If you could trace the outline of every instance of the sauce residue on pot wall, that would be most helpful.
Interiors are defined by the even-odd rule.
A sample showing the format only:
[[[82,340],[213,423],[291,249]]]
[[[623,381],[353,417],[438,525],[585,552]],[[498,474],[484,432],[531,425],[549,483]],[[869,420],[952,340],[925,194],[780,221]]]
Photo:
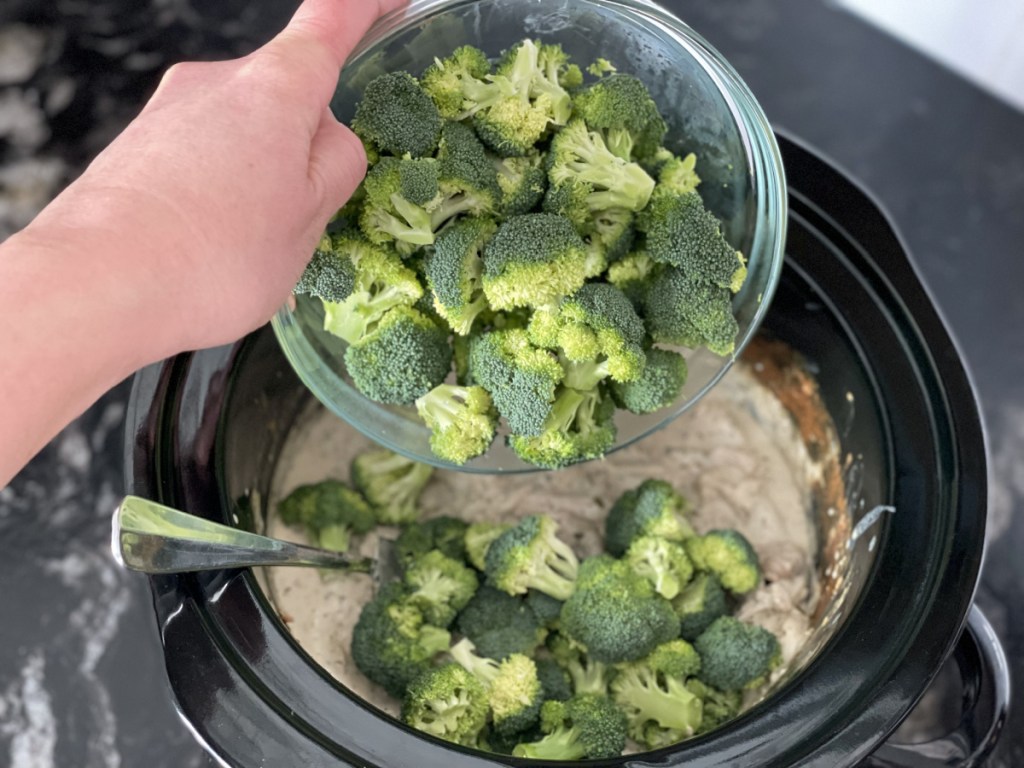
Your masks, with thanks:
[[[620,494],[652,476],[668,480],[693,502],[692,524],[699,531],[732,526],[745,534],[759,554],[766,582],[745,599],[738,615],[778,634],[785,663],[795,657],[808,637],[819,596],[817,569],[820,545],[812,513],[815,493],[825,478],[822,463],[810,457],[799,424],[775,394],[743,363],[736,365],[700,403],[665,428],[607,458],[557,472],[500,476],[438,471],[421,496],[424,518],[447,514],[466,519],[512,521],[531,513],[548,514],[560,523],[560,535],[583,557],[601,551],[603,521],[610,506]],[[314,569],[274,568],[265,572],[271,598],[298,643],[330,674],[375,706],[395,716],[399,704],[359,674],[348,654],[352,630],[361,607],[372,596],[372,583],[366,575],[330,575],[323,577]],[[351,458],[373,445],[351,427],[318,407],[307,412],[290,434],[275,473],[269,509],[296,486],[332,477],[345,480]],[[302,542],[303,534],[270,516],[268,534]],[[374,555],[377,544],[372,533],[360,545],[364,554]]]

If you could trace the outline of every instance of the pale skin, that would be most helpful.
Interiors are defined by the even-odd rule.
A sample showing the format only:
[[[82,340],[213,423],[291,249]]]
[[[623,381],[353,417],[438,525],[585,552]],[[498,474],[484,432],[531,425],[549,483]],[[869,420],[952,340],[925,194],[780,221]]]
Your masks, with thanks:
[[[347,200],[365,174],[366,159],[360,142],[328,109],[340,67],[376,17],[400,6],[405,0],[304,0],[287,27],[262,48],[238,60],[180,64],[170,68],[139,115],[90,165],[86,171],[21,231],[0,245],[0,487],[4,487],[35,453],[109,388],[139,368],[179,352],[231,342],[266,322],[287,298],[331,215]]]

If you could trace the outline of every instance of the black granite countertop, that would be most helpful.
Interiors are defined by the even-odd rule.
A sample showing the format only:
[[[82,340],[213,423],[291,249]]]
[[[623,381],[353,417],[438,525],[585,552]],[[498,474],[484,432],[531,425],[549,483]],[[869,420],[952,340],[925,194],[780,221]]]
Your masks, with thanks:
[[[829,155],[874,194],[901,230],[973,373],[988,431],[992,481],[987,561],[977,599],[1003,640],[1016,681],[1024,675],[1024,459],[1024,302],[1018,297],[1024,280],[1024,141],[1024,116],[838,8],[807,0],[666,2],[726,55],[747,81],[775,125]],[[0,763],[18,768],[146,766],[150,768],[186,768],[211,764],[173,710],[164,679],[158,637],[144,579],[119,571],[109,555],[109,516],[122,490],[120,432],[129,388],[122,383],[61,434],[0,495]],[[0,239],[19,227],[105,144],[141,105],[162,68],[181,58],[217,58],[246,52],[284,23],[291,3],[95,0],[7,0],[0,11]],[[1006,768],[1024,765],[1024,707],[1017,706],[991,765]]]

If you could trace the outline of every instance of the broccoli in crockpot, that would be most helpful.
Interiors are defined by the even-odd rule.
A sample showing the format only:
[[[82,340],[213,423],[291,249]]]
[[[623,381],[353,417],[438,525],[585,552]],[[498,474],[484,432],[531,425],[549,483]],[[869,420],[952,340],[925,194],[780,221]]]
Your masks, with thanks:
[[[437,457],[459,466],[487,452],[502,425],[516,454],[529,464],[553,470],[602,456],[614,446],[616,409],[648,414],[671,406],[682,394],[688,370],[683,356],[666,346],[705,347],[720,355],[732,354],[738,329],[731,300],[746,278],[744,258],[727,242],[718,219],[703,206],[694,154],[677,155],[667,147],[667,124],[643,82],[601,58],[584,72],[559,46],[525,38],[492,61],[480,49],[463,45],[419,74],[392,71],[367,83],[351,124],[366,148],[370,168],[363,183],[335,218],[294,291],[323,303],[325,329],[351,345],[343,360],[356,387],[370,399],[389,405],[415,405],[431,434],[430,445]]]

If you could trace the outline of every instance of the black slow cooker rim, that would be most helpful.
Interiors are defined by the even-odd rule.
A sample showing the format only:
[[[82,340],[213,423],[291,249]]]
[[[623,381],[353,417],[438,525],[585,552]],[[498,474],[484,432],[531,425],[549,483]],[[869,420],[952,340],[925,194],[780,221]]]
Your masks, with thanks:
[[[862,240],[872,240],[875,252],[895,254],[883,271],[867,269],[861,276],[867,286],[897,298],[892,311],[906,313],[909,338],[922,343],[909,353],[922,357],[940,384],[938,409],[948,414],[961,476],[948,478],[958,512],[948,533],[944,562],[959,561],[959,567],[932,574],[919,598],[927,605],[916,622],[902,626],[909,639],[902,652],[874,668],[873,678],[879,681],[871,703],[845,701],[858,710],[850,715],[839,707],[844,697],[836,696],[834,711],[821,709],[822,694],[837,680],[864,670],[858,659],[870,644],[872,596],[886,589],[879,569],[831,642],[829,653],[816,659],[770,701],[707,738],[695,739],[677,748],[630,760],[629,765],[660,764],[840,765],[856,763],[898,724],[952,648],[971,604],[981,562],[986,498],[984,437],[970,381],[946,329],[910,263],[898,235],[865,192],[791,140],[780,139],[791,183],[794,219],[803,227],[832,229],[831,237],[846,240],[855,256]],[[203,686],[194,680],[197,666],[224,680],[236,698],[235,713],[257,719],[263,731],[284,733],[293,740],[298,756],[308,747],[312,766],[316,755],[332,754],[351,763],[367,763],[367,756],[340,748],[304,719],[293,714],[286,696],[279,695],[295,681],[259,678],[252,658],[289,654],[308,669],[293,669],[308,684],[311,668],[324,686],[316,695],[336,695],[339,688],[286,637],[250,573],[226,572],[197,576],[157,577],[151,581],[172,684],[184,714],[213,750],[234,765],[230,744],[218,743],[202,719],[207,703],[198,702]],[[188,354],[142,372],[136,380],[128,416],[127,477],[133,492],[175,503],[180,495],[174,449],[159,440],[179,406],[180,390],[176,385],[198,361]],[[392,746],[375,754],[381,765],[396,765],[403,755],[417,765],[448,765],[458,751],[382,720],[353,696],[345,707],[361,731]],[[226,618],[261,614],[261,648],[247,647],[252,641]],[[521,764],[512,758],[497,761],[464,751],[457,762],[467,765]],[[225,371],[244,345],[234,345],[219,362]],[[207,494],[214,490],[213,477],[201,481]],[[853,654],[851,659],[835,658],[839,649]],[[824,211],[842,211],[842,221]],[[860,253],[870,268],[869,253]]]

